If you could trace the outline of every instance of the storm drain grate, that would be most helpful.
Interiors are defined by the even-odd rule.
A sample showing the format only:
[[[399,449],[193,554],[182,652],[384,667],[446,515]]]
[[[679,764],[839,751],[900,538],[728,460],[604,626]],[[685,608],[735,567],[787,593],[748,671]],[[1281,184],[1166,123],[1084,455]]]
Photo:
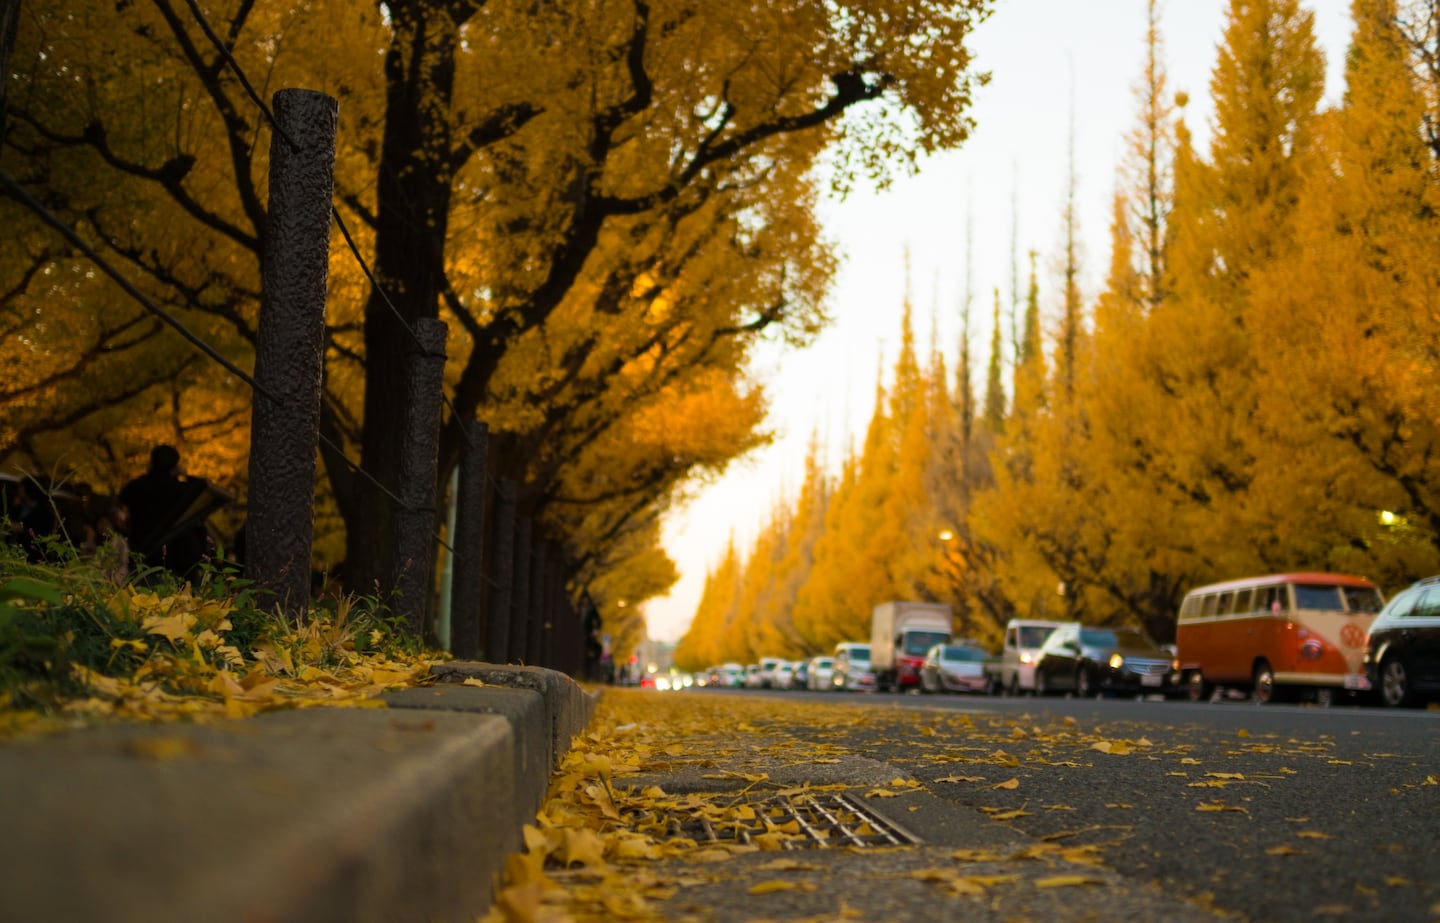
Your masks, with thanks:
[[[667,825],[671,836],[690,838],[701,844],[737,843],[789,850],[843,847],[855,848],[911,845],[919,843],[919,839],[896,824],[872,812],[857,800],[838,793],[806,793],[797,795],[770,795],[714,796],[709,800],[709,810],[682,817],[672,816]]]

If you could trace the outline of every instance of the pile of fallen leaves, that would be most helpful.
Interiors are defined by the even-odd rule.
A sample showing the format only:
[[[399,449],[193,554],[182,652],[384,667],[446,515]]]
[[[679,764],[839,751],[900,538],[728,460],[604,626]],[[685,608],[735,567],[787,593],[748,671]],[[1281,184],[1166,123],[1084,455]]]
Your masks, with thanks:
[[[764,772],[718,768],[745,765],[747,757],[762,753],[772,759],[777,739],[786,737],[778,719],[785,707],[771,703],[648,694],[631,690],[605,690],[586,733],[574,738],[534,824],[524,827],[525,852],[508,857],[503,884],[484,923],[554,923],[578,920],[668,920],[658,905],[685,887],[727,879],[722,863],[747,854],[776,853],[758,871],[804,870],[814,868],[785,851],[806,838],[790,811],[757,808],[756,801],[788,801],[794,807],[823,792],[851,789],[845,784],[788,786],[776,783]],[[743,787],[728,794],[667,792],[657,785],[632,782],[638,776],[689,767],[713,772],[701,777]],[[787,755],[806,762],[837,762],[826,751],[788,739]],[[855,720],[852,709],[811,705],[806,716],[814,720]],[[762,739],[755,753],[728,732],[759,732]],[[684,833],[700,824],[729,835],[699,840]],[[770,881],[751,888],[752,895],[798,886],[794,883]],[[891,785],[911,789],[917,782],[896,778]],[[842,819],[866,834],[862,818]],[[764,792],[765,799],[733,797]],[[863,797],[893,794],[884,788]]]
[[[193,586],[160,579],[152,586],[116,585],[80,562],[57,566],[33,565],[0,559],[0,740],[106,720],[195,720],[242,717],[270,709],[330,705],[376,705],[379,692],[423,680],[434,660],[374,601],[345,598],[293,621],[265,608],[251,586],[233,573],[211,572]]]

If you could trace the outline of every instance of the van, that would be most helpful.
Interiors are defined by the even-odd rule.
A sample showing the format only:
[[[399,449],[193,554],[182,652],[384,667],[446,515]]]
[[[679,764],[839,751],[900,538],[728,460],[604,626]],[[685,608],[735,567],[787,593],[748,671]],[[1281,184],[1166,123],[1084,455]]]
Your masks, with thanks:
[[[1191,700],[1206,701],[1217,687],[1246,689],[1258,703],[1304,697],[1328,706],[1338,694],[1363,692],[1371,687],[1363,663],[1366,635],[1384,603],[1380,589],[1369,580],[1355,576],[1326,573],[1286,573],[1240,579],[1198,587],[1186,594],[1177,619],[1176,645],[1182,680]]]
[[[1033,693],[1035,689],[1035,666],[1041,648],[1055,629],[1064,626],[1074,624],[1070,622],[1023,619],[1010,619],[1006,625],[1003,646],[1000,657],[986,666],[992,690],[1017,695],[1023,692]]]

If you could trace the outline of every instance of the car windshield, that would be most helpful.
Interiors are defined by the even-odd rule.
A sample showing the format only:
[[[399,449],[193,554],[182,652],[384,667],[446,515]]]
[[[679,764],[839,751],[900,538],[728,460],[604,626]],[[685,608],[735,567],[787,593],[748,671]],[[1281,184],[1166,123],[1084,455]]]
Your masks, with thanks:
[[[1340,589],[1345,599],[1347,611],[1357,613],[1377,613],[1383,606],[1383,601],[1381,595],[1377,589],[1370,587],[1353,587],[1347,586]]]
[[[1344,602],[1339,587],[1333,584],[1295,584],[1293,588],[1296,608],[1300,609],[1337,611],[1344,609]]]
[[[851,648],[848,652],[849,657],[852,661],[865,662],[869,663],[870,657],[870,649],[868,646]]]
[[[827,669],[833,667],[833,659],[826,657],[817,659],[814,663],[814,666],[818,669]]]
[[[1148,649],[1154,646],[1147,637],[1137,630],[1125,628],[1105,629],[1087,629],[1081,629],[1080,638],[1082,645],[1093,647],[1135,649]]]
[[[903,649],[905,653],[914,656],[921,656],[928,652],[930,648],[949,639],[948,632],[928,632],[911,632],[904,637]]]
[[[1018,628],[1019,648],[1037,648],[1043,645],[1046,640],[1055,629],[1049,626],[1022,626]]]
[[[961,646],[946,646],[943,650],[943,658],[950,661],[979,662],[986,660],[988,656],[985,651],[973,648]]]

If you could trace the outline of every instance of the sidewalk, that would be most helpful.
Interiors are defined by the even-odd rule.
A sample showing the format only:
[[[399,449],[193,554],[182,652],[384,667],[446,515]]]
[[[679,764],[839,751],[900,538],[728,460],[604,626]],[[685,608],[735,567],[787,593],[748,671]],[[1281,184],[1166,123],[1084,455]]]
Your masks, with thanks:
[[[405,921],[698,920],[991,920],[1164,919],[1181,923],[1219,920],[1205,908],[1142,885],[1106,865],[1102,842],[1079,836],[1032,838],[1006,823],[1006,815],[939,797],[876,746],[903,723],[912,734],[926,713],[713,692],[671,693],[608,688],[596,699],[560,673],[528,668],[453,663],[438,669],[436,685],[387,695],[387,709],[302,709],[216,725],[110,727],[0,746],[0,779],[7,835],[0,839],[0,922],[207,921],[246,923]],[[982,768],[957,764],[952,783],[1002,790],[1007,784],[964,775]],[[974,735],[994,771],[993,738]],[[490,901],[502,868],[510,883]]]
[[[453,663],[436,670],[437,685],[385,695],[386,708],[311,708],[210,725],[115,726],[23,741],[0,747],[0,776],[5,834],[0,840],[0,922],[27,923],[197,921],[224,923],[344,921],[469,921],[485,913],[494,879],[543,800],[551,768],[587,722],[595,700],[563,674],[532,668]]]

